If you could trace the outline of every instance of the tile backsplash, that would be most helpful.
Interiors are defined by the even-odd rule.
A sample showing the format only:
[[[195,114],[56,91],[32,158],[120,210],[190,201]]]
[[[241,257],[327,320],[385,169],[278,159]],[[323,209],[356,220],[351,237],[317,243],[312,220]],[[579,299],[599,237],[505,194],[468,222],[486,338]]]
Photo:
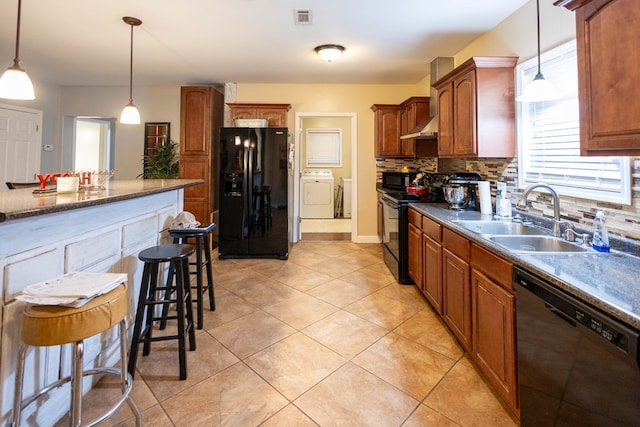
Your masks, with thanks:
[[[478,173],[483,179],[491,182],[492,193],[495,198],[496,181],[503,181],[507,183],[507,188],[514,206],[523,191],[517,188],[517,158],[484,158],[480,159],[464,158],[422,158],[420,159],[377,159],[377,181],[381,181],[381,173],[385,170],[401,170],[404,165],[413,170],[434,173],[448,173],[465,171]],[[561,219],[573,222],[578,227],[590,229],[597,210],[602,210],[606,215],[609,232],[613,235],[640,241],[640,158],[633,158],[632,163],[632,201],[630,206],[564,196],[561,196]],[[553,218],[553,202],[549,194],[543,191],[531,194],[528,212],[537,215],[542,215],[549,218]]]

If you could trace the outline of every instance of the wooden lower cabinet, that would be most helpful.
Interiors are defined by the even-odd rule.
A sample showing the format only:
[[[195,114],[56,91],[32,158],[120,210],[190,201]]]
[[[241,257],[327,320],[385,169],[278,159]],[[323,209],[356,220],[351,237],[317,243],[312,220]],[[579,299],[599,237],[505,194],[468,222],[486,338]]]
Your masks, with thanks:
[[[409,219],[408,230],[408,273],[418,288],[422,290],[423,283],[423,279],[422,275],[423,267],[422,238],[422,231],[421,227],[422,219],[422,215],[415,211],[410,210],[408,215]]]
[[[478,368],[516,416],[519,416],[517,377],[515,309],[515,297],[512,284],[512,264],[443,225],[410,209],[409,239],[411,269],[419,268],[414,263],[421,261],[421,274],[412,276],[423,295],[441,317],[461,346],[467,351]],[[415,247],[420,233],[422,238],[420,248]],[[421,218],[421,231],[417,226]]]
[[[515,297],[481,272],[473,268],[471,273],[473,337],[472,342],[472,358],[494,388],[502,397],[512,410],[516,412],[517,402],[516,358],[515,347]]]
[[[512,264],[479,246],[472,243],[471,252],[472,325],[473,335],[471,357],[495,389],[502,397],[515,414],[518,414],[517,366],[515,312],[515,298],[512,282]]]
[[[423,276],[423,285],[421,290],[426,299],[428,300],[438,314],[442,315],[443,288],[442,281],[442,248],[441,244],[435,241],[423,233],[423,257],[424,261]]]
[[[470,272],[468,262],[457,256],[445,247],[443,250],[442,260],[443,278],[443,306],[442,315],[445,322],[464,349],[467,351],[471,351],[471,301]]]

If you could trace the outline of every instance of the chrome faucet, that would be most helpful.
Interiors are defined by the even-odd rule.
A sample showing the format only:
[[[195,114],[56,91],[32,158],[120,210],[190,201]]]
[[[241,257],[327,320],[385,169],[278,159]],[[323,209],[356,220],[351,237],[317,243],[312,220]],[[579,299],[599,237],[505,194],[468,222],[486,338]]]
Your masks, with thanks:
[[[556,191],[551,187],[545,184],[532,184],[524,190],[516,206],[519,209],[526,210],[528,205],[527,199],[529,194],[533,189],[538,188],[542,188],[547,190],[551,195],[553,199],[554,215],[554,222],[553,226],[552,231],[553,236],[558,237],[562,235],[561,229],[560,212],[560,204],[559,197]]]

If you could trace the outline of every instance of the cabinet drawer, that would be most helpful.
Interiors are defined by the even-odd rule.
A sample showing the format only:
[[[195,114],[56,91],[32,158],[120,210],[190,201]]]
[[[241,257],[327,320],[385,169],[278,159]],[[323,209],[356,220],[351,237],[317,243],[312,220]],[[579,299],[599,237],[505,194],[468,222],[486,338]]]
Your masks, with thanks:
[[[422,215],[416,211],[412,209],[409,209],[408,214],[409,219],[409,223],[412,224],[418,228],[422,228]]]
[[[512,269],[513,265],[509,262],[494,254],[474,244],[471,246],[471,262],[473,267],[492,279],[502,287],[512,293]]]
[[[437,242],[441,242],[442,238],[442,226],[438,223],[424,216],[422,219],[422,232],[433,240]]]
[[[467,262],[470,258],[470,247],[471,245],[467,238],[463,237],[452,231],[447,228],[443,228],[442,238],[443,246],[447,248],[451,252]]]

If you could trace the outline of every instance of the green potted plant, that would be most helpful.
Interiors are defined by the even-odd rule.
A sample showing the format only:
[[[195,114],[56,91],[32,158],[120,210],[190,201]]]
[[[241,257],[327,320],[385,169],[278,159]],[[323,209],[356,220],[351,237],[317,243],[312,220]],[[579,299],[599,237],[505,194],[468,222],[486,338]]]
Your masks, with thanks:
[[[179,170],[179,158],[177,150],[179,144],[171,140],[167,140],[155,146],[154,153],[143,155],[143,173],[137,176],[145,179],[171,179],[178,178]]]

